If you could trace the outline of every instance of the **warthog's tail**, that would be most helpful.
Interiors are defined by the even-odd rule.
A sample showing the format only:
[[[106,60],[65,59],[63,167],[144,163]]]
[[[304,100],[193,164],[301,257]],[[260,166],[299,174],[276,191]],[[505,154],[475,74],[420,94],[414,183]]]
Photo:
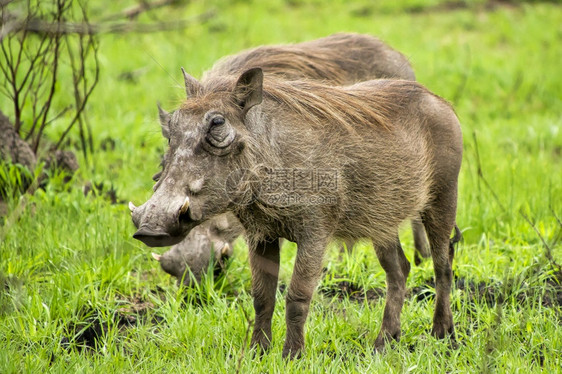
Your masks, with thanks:
[[[454,246],[457,243],[462,240],[462,234],[458,226],[455,224],[454,228],[455,232],[454,236],[450,239],[450,246]]]
[[[462,234],[458,226],[455,223],[454,230],[455,232],[453,237],[450,239],[449,248],[449,259],[451,264],[454,257],[454,255],[455,245],[462,240]]]

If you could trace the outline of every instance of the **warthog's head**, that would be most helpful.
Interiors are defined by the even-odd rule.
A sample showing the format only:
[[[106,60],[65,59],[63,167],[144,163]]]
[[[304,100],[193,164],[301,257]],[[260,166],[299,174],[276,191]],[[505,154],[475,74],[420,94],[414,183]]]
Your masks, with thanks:
[[[154,195],[145,203],[137,208],[130,202],[133,221],[138,230],[133,237],[152,247],[173,245],[178,243],[196,226],[218,214],[225,212],[232,203],[232,197],[227,188],[227,181],[233,171],[237,169],[238,161],[245,146],[244,138],[248,132],[244,125],[244,118],[248,110],[262,101],[262,89],[263,73],[258,67],[247,71],[241,75],[234,85],[227,89],[205,93],[202,85],[194,78],[183,71],[188,99],[185,105],[171,114],[161,111],[160,115],[163,134],[169,139],[169,147],[166,157],[165,167],[154,188]]]
[[[152,252],[152,257],[159,262],[163,270],[178,279],[178,283],[182,281],[184,285],[189,286],[193,285],[193,281],[187,271],[189,269],[193,275],[196,282],[200,282],[202,277],[207,271],[210,264],[214,265],[215,270],[220,270],[224,265],[224,260],[232,255],[232,248],[230,243],[210,234],[208,226],[204,224],[193,229],[185,239],[161,255]]]
[[[204,274],[208,271],[209,265],[214,266],[215,275],[224,268],[225,262],[233,253],[233,242],[242,234],[244,230],[239,221],[232,214],[223,214],[207,221],[191,230],[184,240],[177,244],[161,255],[153,252],[152,257],[159,262],[163,270],[169,274],[177,278],[180,283],[182,279],[185,286],[193,286],[193,281],[199,282]],[[194,279],[186,271],[189,269],[193,275]]]

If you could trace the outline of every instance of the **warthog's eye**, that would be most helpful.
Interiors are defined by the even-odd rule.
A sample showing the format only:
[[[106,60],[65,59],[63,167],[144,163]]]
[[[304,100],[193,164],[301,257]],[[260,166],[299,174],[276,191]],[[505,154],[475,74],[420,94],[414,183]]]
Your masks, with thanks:
[[[226,122],[225,118],[221,115],[214,115],[210,120],[208,132],[206,138],[207,142],[214,147],[219,148],[225,148],[229,146],[233,141],[235,137],[234,129],[229,125]]]

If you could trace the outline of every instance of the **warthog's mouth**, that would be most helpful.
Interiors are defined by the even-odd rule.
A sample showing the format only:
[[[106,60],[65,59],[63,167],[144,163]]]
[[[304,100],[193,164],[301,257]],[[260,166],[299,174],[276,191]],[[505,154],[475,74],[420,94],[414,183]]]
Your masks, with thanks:
[[[150,247],[161,247],[174,245],[182,241],[186,237],[182,235],[173,236],[167,233],[162,231],[152,230],[146,227],[141,227],[134,235],[133,233],[133,238],[141,241],[145,244]]]
[[[160,247],[171,246],[180,243],[189,233],[193,228],[201,223],[190,219],[188,214],[182,214],[179,218],[179,227],[176,226],[172,233],[160,228],[152,228],[146,224],[141,225],[135,234],[133,234],[133,238],[141,241],[149,247]]]
[[[191,219],[189,198],[185,197],[175,214],[169,215],[162,214],[156,215],[148,209],[154,209],[154,203],[149,204],[148,202],[139,207],[135,207],[133,203],[129,203],[129,207],[131,211],[133,222],[138,229],[133,238],[141,241],[151,247],[160,247],[171,246],[180,243],[194,227],[202,222]]]

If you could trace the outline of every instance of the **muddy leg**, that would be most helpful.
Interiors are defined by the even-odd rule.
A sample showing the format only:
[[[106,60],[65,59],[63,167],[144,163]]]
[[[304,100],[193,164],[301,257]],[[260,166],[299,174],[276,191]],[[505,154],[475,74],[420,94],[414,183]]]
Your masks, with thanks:
[[[450,297],[452,281],[452,255],[450,252],[450,235],[455,225],[456,199],[456,194],[455,199],[443,197],[437,200],[434,206],[424,213],[424,223],[428,236],[430,244],[434,267],[436,288],[435,308],[433,322],[432,335],[438,338],[444,338],[449,335],[454,341],[454,327],[450,302]]]
[[[398,237],[396,237],[396,241],[393,243],[384,247],[375,246],[376,253],[380,263],[386,273],[387,291],[386,301],[381,329],[375,342],[375,350],[382,350],[386,341],[392,339],[399,340],[401,331],[400,316],[404,301],[406,292],[406,280],[410,269],[410,265],[403,253]]]
[[[287,330],[286,339],[283,350],[283,357],[288,357],[292,358],[299,357],[304,347],[304,325],[307,317],[312,296],[322,272],[322,262],[327,240],[311,240],[305,242],[299,243],[292,277],[286,301],[286,320]]]
[[[270,345],[272,335],[271,330],[272,316],[274,311],[279,269],[279,246],[278,239],[270,242],[262,242],[258,244],[254,250],[250,250],[250,262],[252,274],[252,294],[254,299],[255,321],[251,343],[252,347],[259,346],[266,351]]]
[[[411,220],[411,225],[413,234],[414,244],[415,249],[414,252],[414,262],[417,266],[421,263],[424,258],[430,257],[430,251],[425,229],[422,221],[420,217]]]

